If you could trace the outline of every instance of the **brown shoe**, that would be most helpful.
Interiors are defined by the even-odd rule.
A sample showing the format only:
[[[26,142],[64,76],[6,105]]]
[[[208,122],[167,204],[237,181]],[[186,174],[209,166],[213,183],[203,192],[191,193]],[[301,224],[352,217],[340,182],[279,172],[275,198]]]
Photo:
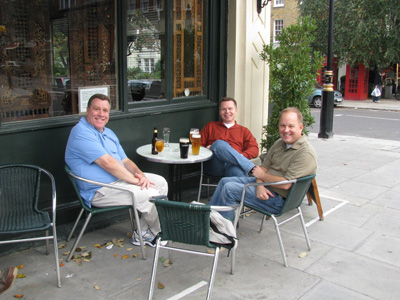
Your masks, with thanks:
[[[14,267],[8,267],[1,271],[0,276],[0,295],[9,289],[12,285],[13,284],[18,273],[18,268]]]

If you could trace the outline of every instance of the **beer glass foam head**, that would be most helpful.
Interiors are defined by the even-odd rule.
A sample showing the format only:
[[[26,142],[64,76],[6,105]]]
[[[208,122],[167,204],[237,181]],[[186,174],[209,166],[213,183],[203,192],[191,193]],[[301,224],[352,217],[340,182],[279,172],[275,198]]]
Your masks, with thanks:
[[[199,134],[194,134],[193,133],[192,138],[201,138],[201,135]]]
[[[179,142],[182,143],[189,143],[189,138],[180,138]]]

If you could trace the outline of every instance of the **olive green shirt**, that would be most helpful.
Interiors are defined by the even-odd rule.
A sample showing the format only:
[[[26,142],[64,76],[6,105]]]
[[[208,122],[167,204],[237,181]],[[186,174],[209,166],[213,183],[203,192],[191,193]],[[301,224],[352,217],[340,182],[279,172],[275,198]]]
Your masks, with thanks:
[[[275,142],[268,152],[266,157],[261,165],[269,170],[267,173],[272,175],[286,178],[288,180],[296,179],[308,175],[315,174],[317,170],[317,156],[314,148],[308,141],[303,134],[291,147],[287,148],[287,144],[280,139]],[[289,191],[287,190],[271,187],[272,190],[277,193],[286,198]]]

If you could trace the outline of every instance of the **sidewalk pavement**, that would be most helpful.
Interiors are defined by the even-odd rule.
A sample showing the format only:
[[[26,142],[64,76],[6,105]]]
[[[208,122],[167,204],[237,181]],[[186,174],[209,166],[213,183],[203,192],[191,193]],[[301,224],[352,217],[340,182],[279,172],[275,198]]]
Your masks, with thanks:
[[[352,108],[361,109],[372,109],[381,110],[400,111],[400,100],[394,99],[396,98],[388,99],[381,98],[379,102],[377,103],[372,102],[372,99],[362,100],[347,100],[345,99],[338,107]]]
[[[319,163],[317,181],[325,217],[324,221],[319,221],[316,205],[308,206],[305,200],[302,208],[310,237],[312,250],[308,252],[301,227],[297,220],[284,224],[281,230],[289,267],[284,267],[272,221],[265,222],[262,233],[258,232],[261,215],[254,213],[240,221],[238,250],[236,256],[236,275],[229,275],[230,258],[226,257],[227,251],[221,252],[213,292],[213,299],[284,299],[317,300],[350,299],[354,300],[389,299],[398,299],[400,294],[400,178],[397,173],[400,168],[400,142],[347,136],[335,136],[331,139],[318,139],[316,134],[311,134],[309,140],[317,150]],[[15,294],[22,294],[24,299],[147,299],[154,250],[148,247],[148,260],[142,260],[139,253],[140,248],[131,245],[125,235],[129,230],[128,220],[121,223],[85,234],[80,242],[83,249],[91,253],[91,257],[80,263],[73,261],[67,263],[63,254],[69,250],[73,242],[60,241],[60,245],[67,244],[58,252],[63,260],[61,270],[63,288],[57,288],[52,254],[45,256],[44,246],[6,256],[0,256],[0,267],[24,265],[19,271],[26,278],[18,278],[10,290],[1,295],[0,299],[14,299]],[[208,281],[211,264],[210,258],[181,253],[174,253],[174,261],[169,267],[159,263],[157,278],[166,288],[161,289],[156,287],[154,299],[205,299],[206,287],[200,284]],[[112,249],[98,248],[95,245],[114,239],[125,238],[123,249],[115,244]],[[167,257],[167,253],[162,251],[160,256]],[[370,103],[377,106],[385,103],[384,98],[380,104]]]

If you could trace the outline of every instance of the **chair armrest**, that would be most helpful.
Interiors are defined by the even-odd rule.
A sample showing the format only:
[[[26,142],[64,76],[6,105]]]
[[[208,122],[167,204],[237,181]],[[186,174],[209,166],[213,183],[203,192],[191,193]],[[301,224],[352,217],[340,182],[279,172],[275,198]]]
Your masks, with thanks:
[[[68,174],[70,175],[76,179],[81,181],[95,185],[101,186],[124,191],[131,193],[133,196],[133,192],[130,190],[126,188],[121,187],[110,184],[100,182],[92,180],[87,179],[76,175],[71,172]]]
[[[211,206],[211,210],[214,211],[230,211],[238,209],[239,205],[240,204],[236,204],[232,206]]]

